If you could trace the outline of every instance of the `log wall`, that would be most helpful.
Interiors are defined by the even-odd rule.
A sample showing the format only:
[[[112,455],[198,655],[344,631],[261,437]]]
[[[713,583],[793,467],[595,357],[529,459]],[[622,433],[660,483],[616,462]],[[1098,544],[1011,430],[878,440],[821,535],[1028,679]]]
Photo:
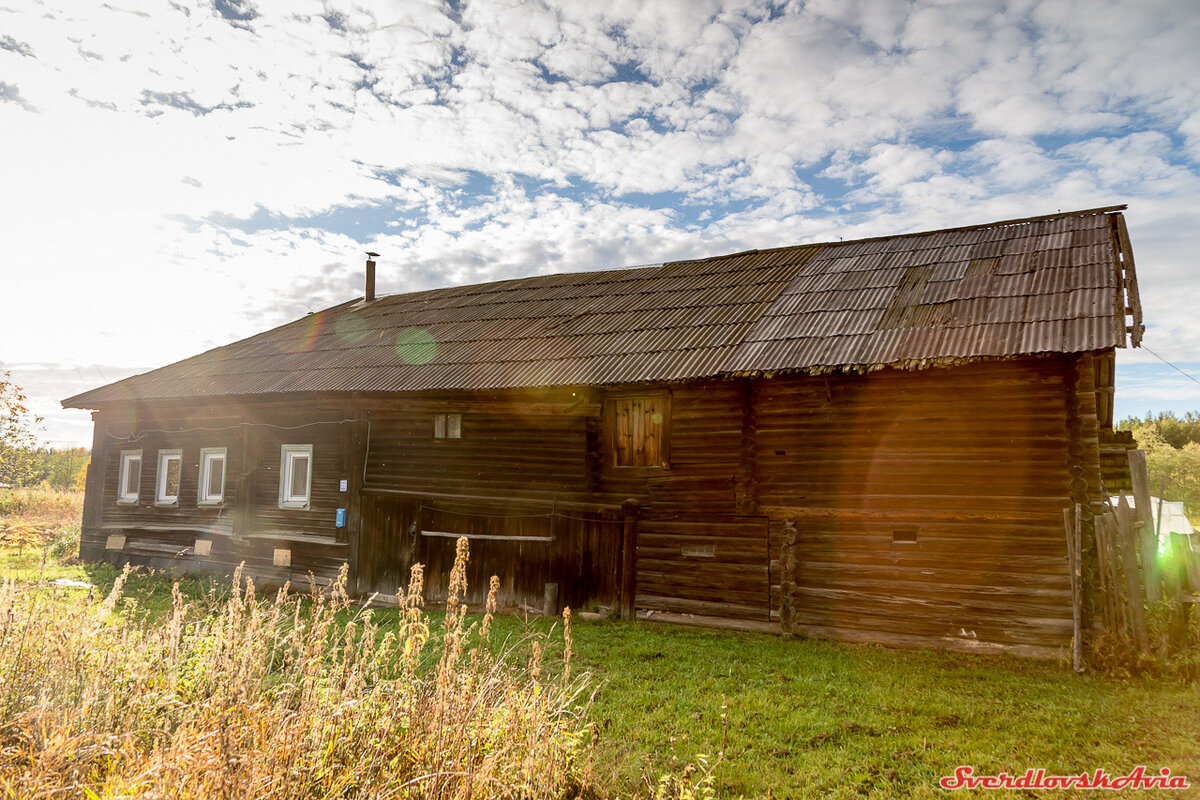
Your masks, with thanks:
[[[336,508],[349,508],[351,493],[340,491],[340,480],[354,478],[358,454],[353,436],[358,424],[347,420],[345,405],[318,400],[308,404],[264,403],[122,405],[95,414],[94,467],[89,481],[98,489],[89,499],[81,536],[81,554],[85,559],[140,563],[156,568],[227,573],[244,563],[248,574],[270,583],[327,584],[349,560],[348,528],[335,527]],[[313,474],[310,509],[280,509],[278,505],[281,443],[313,444]],[[201,447],[226,447],[225,501],[218,507],[202,507],[196,502]],[[158,450],[183,449],[179,505],[166,507],[154,505]],[[143,463],[139,502],[133,507],[116,502],[121,450],[142,449]],[[287,552],[282,564],[276,563],[279,550]],[[210,552],[196,553],[198,541]]]
[[[1071,640],[1071,611],[1062,510],[1069,502],[1067,408],[1073,393],[1071,364],[1061,359],[1031,359],[915,372],[885,371],[859,376],[781,378],[762,384],[757,409],[757,463],[760,509],[772,518],[775,617],[784,617],[788,631],[903,644],[933,644],[970,649],[1009,649],[1047,655]],[[779,584],[788,585],[786,603]]]
[[[468,588],[467,603],[482,604],[487,596],[490,577],[496,575],[500,582],[497,599],[501,608],[542,610],[547,583],[557,585],[556,611],[565,606],[613,605],[618,593],[621,519],[618,513],[592,513],[557,511],[545,506],[490,502],[448,502],[369,495],[364,499],[362,559],[358,570],[359,592],[396,596],[408,586],[411,567],[418,563],[425,565],[425,602],[444,603],[458,535],[469,537]]]
[[[617,466],[602,388],[398,396],[323,397],[195,407],[178,404],[108,408],[97,415],[98,468],[92,470],[83,539],[85,556],[231,570],[240,561],[273,580],[330,579],[349,561],[352,591],[393,595],[406,584],[413,563],[426,564],[426,599],[444,599],[455,534],[471,537],[470,602],[482,602],[490,574],[500,576],[502,605],[541,607],[547,584],[558,584],[558,605],[617,604],[624,590],[641,612],[744,623],[791,632],[888,642],[1049,654],[1070,639],[1070,589],[1061,516],[1076,490],[1090,498],[1100,490],[1096,364],[1086,358],[1048,357],[903,372],[704,381],[644,387],[662,394],[669,409],[661,450],[667,466]],[[132,434],[144,452],[143,499],[151,499],[157,447],[184,447],[184,482],[178,509],[118,507],[114,501],[121,438]],[[312,509],[278,509],[279,449],[285,442],[314,444]],[[227,507],[214,511],[194,506],[199,447],[228,447]],[[434,415],[461,414],[461,439],[436,438]],[[638,504],[631,537],[621,506],[628,498]],[[124,551],[103,550],[113,532],[127,536]],[[197,539],[211,539],[211,556],[197,557],[191,549]],[[347,527],[334,526],[337,508],[347,508]],[[292,563],[275,564],[275,550],[288,549]]]

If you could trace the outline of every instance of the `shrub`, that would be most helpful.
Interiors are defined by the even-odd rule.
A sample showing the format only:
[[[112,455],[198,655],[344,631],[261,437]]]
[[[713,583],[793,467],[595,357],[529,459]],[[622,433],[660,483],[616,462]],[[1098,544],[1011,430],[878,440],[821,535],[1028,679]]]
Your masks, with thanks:
[[[0,516],[22,517],[27,522],[48,527],[79,523],[84,496],[82,492],[62,492],[50,489],[36,488],[23,488],[15,489],[0,489]]]
[[[571,797],[589,783],[587,758],[594,733],[585,720],[589,704],[586,678],[571,680],[569,623],[565,628],[562,668],[551,675],[542,662],[545,638],[502,649],[487,646],[498,583],[494,578],[485,615],[478,628],[468,625],[464,610],[466,539],[459,541],[445,618],[437,636],[421,606],[423,572],[415,566],[395,629],[383,631],[370,610],[352,607],[344,589],[345,576],[326,591],[299,598],[283,589],[265,601],[238,568],[226,598],[212,594],[187,602],[177,582],[166,622],[137,621],[120,613],[128,567],[102,602],[24,589],[10,580],[0,585],[0,784],[16,796],[175,797]]]
[[[1194,609],[1190,610],[1164,598],[1156,604],[1147,608],[1145,618],[1148,643],[1146,649],[1140,649],[1126,636],[1105,629],[1098,632],[1091,638],[1088,661],[1093,669],[1110,677],[1127,678],[1142,674],[1176,678],[1186,683],[1200,680],[1200,618]]]

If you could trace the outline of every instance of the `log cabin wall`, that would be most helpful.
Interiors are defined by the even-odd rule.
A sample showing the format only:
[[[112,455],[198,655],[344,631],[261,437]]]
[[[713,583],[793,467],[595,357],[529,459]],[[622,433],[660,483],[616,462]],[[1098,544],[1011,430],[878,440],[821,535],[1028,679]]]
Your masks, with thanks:
[[[329,400],[304,403],[274,402],[241,403],[234,401],[202,405],[178,403],[112,405],[96,414],[95,461],[99,466],[89,478],[98,490],[88,509],[81,535],[82,558],[189,571],[229,572],[244,562],[248,574],[273,584],[308,585],[311,576],[319,584],[328,584],[348,560],[348,532],[336,526],[336,508],[349,508],[360,443],[354,436],[360,424],[345,419],[346,406]],[[286,443],[313,445],[313,469],[310,509],[279,508],[280,445]],[[218,507],[202,507],[197,499],[201,448],[226,448],[224,499]],[[155,504],[158,450],[182,450],[178,504],[168,507]],[[117,503],[122,450],[142,450],[143,464],[137,505]],[[340,491],[342,479],[348,479],[347,492]]]
[[[421,495],[442,494],[543,499],[587,493],[587,416],[598,414],[598,407],[582,394],[566,391],[549,393],[470,393],[408,397],[395,399],[373,398],[363,403],[371,422],[371,443],[364,486],[368,493]],[[458,415],[458,437],[437,436],[437,415]]]
[[[1045,656],[1070,642],[1071,610],[1062,510],[1069,502],[1067,407],[1074,399],[1074,366],[1069,359],[1044,357],[911,372],[887,370],[862,376],[792,377],[764,382],[759,388],[756,455],[760,507],[772,520],[772,583],[777,602],[772,611],[788,631],[897,644],[931,644],[966,649],[1003,649]]]
[[[499,578],[498,604],[503,608],[543,608],[547,583],[557,586],[556,611],[565,605],[574,608],[615,604],[619,585],[621,519],[618,514],[554,510],[550,507],[474,501],[465,502],[366,495],[363,505],[363,537],[357,583],[361,594],[398,595],[408,587],[412,565],[421,563],[425,571],[425,602],[444,603],[457,536],[468,536],[470,549],[466,602],[481,605],[486,598],[491,576]]]
[[[1082,596],[1084,629],[1090,627],[1096,599],[1092,591],[1098,580],[1097,570],[1098,558],[1095,531],[1095,515],[1109,503],[1103,472],[1101,431],[1112,426],[1101,423],[1101,416],[1105,413],[1099,364],[1108,360],[1088,353],[1067,360],[1069,457],[1069,481],[1070,501],[1081,506],[1082,549],[1081,558],[1083,575]],[[1111,382],[1111,367],[1107,372]],[[1111,420],[1111,407],[1107,414]]]
[[[406,585],[412,564],[426,564],[426,600],[443,600],[456,534],[471,536],[470,602],[482,602],[491,573],[500,576],[502,605],[541,607],[546,584],[558,584],[558,605],[616,604],[622,581],[621,500],[639,501],[635,605],[644,613],[680,613],[736,620],[793,632],[897,643],[1009,649],[1044,655],[1070,638],[1070,610],[1061,511],[1070,501],[1072,464],[1088,484],[1098,469],[1094,388],[1087,383],[1091,364],[1055,356],[906,372],[702,381],[636,387],[635,393],[666,395],[665,465],[624,468],[615,463],[604,390],[379,396],[192,407],[110,408],[96,415],[101,451],[92,479],[103,491],[82,537],[86,556],[228,571],[244,560],[253,575],[303,584],[308,571],[325,584],[349,561],[353,590],[391,595]],[[178,508],[124,507],[115,504],[121,437],[133,432],[144,454],[143,497],[152,499],[156,448],[182,447],[185,467]],[[304,511],[278,508],[280,446],[304,442],[314,445],[312,508]],[[216,510],[195,507],[195,476],[199,447],[228,447],[226,507]],[[437,438],[435,416],[459,413],[459,438]],[[1071,449],[1070,413],[1092,417],[1076,426],[1080,443]],[[127,537],[120,553],[103,549],[114,532]],[[211,540],[211,555],[198,557],[192,548],[198,539]],[[335,527],[337,508],[348,509],[346,528]],[[274,564],[277,549],[288,550],[291,564]]]
[[[747,494],[753,491],[751,452],[744,444],[752,434],[751,383],[743,380],[708,380],[663,386],[621,387],[604,396],[606,428],[616,423],[607,409],[631,396],[653,398],[665,395],[665,466],[620,466],[612,434],[599,437],[601,457],[598,485],[609,496],[634,498],[641,503],[637,534],[636,607],[643,612],[681,614],[762,624],[770,622],[771,605],[769,583],[767,518],[756,514]]]
[[[503,608],[543,607],[547,584],[557,585],[556,607],[615,603],[618,580],[621,520],[618,501],[594,492],[593,462],[588,444],[595,441],[599,405],[588,391],[567,389],[530,392],[491,392],[373,397],[362,402],[370,421],[370,446],[364,483],[356,586],[359,592],[393,595],[408,584],[411,567],[417,562],[425,566],[425,600],[433,603],[444,602],[457,535],[469,538],[468,603],[482,603],[492,574],[500,579],[498,601]],[[439,415],[457,415],[454,421],[439,421]]]

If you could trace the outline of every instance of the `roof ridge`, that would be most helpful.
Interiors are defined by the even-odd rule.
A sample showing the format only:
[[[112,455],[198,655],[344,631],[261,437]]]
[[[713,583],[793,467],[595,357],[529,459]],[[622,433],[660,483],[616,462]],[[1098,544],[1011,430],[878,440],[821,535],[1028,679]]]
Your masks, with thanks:
[[[700,257],[666,262],[658,266],[704,262],[735,258],[748,255],[773,253],[792,249],[829,247],[893,239],[994,228],[1080,216],[1086,216],[1127,210],[1127,203],[1023,218],[1017,218],[939,229],[915,231],[835,241],[823,241],[804,244],[793,244],[767,248],[756,248],[726,254]],[[624,269],[635,269],[639,267],[630,267]]]
[[[356,298],[176,362],[66,399],[67,408],[130,400],[314,391],[417,391],[437,385],[473,389],[682,379],[743,372],[884,366],[938,358],[989,358],[1049,352],[1071,353],[1125,346],[1121,285],[1130,292],[1134,274],[1122,277],[1113,260],[1132,260],[1125,242],[1123,255],[1111,246],[1125,204],[927,231],[740,251],[722,256],[621,268],[544,274],[390,295],[368,304]],[[435,346],[425,361],[410,361],[402,347],[386,358],[387,347],[403,345],[399,330],[425,327]],[[818,273],[799,279],[814,258],[828,263]],[[365,329],[379,332],[381,346],[358,335]]]
[[[915,231],[906,233],[885,235],[833,242],[825,242],[825,246],[839,246],[860,243],[921,236],[995,228],[1075,217],[1089,216],[1123,211],[1127,209],[1127,203],[1108,206],[1022,218],[1018,218],[939,229]]]

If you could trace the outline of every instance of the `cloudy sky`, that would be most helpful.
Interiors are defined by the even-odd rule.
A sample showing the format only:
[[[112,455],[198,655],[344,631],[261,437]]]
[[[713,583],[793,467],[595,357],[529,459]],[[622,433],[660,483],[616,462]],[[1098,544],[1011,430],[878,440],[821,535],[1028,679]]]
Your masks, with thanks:
[[[360,294],[363,250],[380,251],[380,289],[392,292],[558,271],[604,268],[787,244],[884,234],[1126,203],[1146,314],[1148,348],[1200,376],[1200,85],[1200,6],[1194,0],[906,2],[899,0],[814,0],[784,3],[677,0],[548,3],[491,1],[131,0],[0,0],[0,356],[46,419],[44,437],[59,446],[91,442],[88,414],[57,409],[61,397],[190,355]],[[1200,409],[1200,386],[1143,351],[1119,358],[1118,414]]]

